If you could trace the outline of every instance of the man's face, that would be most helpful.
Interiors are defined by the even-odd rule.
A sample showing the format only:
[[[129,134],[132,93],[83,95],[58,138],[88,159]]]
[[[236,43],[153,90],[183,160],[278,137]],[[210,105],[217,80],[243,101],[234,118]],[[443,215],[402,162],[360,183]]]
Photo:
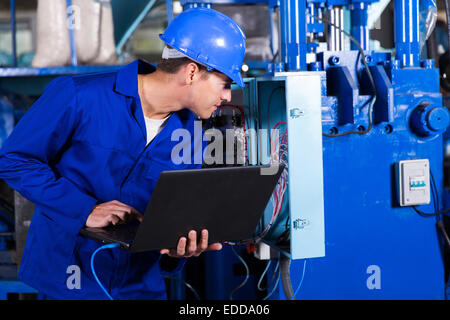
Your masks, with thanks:
[[[209,72],[203,74],[193,85],[191,89],[192,97],[190,108],[196,115],[203,119],[207,119],[211,117],[212,113],[224,102],[231,102],[231,84],[232,80],[220,73],[214,72]]]

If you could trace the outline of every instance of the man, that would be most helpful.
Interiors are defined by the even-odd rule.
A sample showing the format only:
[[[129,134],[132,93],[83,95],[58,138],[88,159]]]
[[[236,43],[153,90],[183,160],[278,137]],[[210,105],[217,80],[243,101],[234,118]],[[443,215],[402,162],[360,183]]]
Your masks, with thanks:
[[[38,290],[43,298],[74,299],[105,299],[106,295],[95,281],[90,264],[91,255],[101,244],[78,235],[79,230],[85,225],[89,227],[102,227],[112,224],[123,223],[132,218],[141,219],[161,171],[194,168],[202,166],[194,162],[175,164],[170,157],[176,142],[171,140],[171,132],[181,128],[188,130],[193,138],[194,122],[197,118],[209,118],[218,105],[231,99],[230,83],[233,79],[238,85],[243,86],[240,70],[244,56],[245,35],[237,24],[226,16],[212,9],[192,9],[178,15],[160,38],[167,44],[157,68],[140,61],[133,62],[117,72],[63,77],[52,81],[38,101],[32,106],[5,143],[0,153],[0,177],[36,205],[21,263],[19,278]],[[207,250],[221,250],[221,243],[208,245],[208,232],[204,229],[199,236],[193,231],[179,240],[177,248],[132,254],[117,248],[102,251],[95,257],[95,269],[100,281],[114,299],[166,299],[163,276],[169,272],[178,272],[182,267],[186,257],[196,256]],[[192,160],[199,149],[194,146],[202,141],[192,141]],[[73,279],[78,271],[80,275],[79,282]]]

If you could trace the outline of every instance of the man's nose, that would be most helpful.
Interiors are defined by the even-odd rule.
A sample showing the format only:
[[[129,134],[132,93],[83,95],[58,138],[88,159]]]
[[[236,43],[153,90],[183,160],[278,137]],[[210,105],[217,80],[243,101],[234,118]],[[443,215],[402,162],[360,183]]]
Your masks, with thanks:
[[[221,99],[227,102],[231,102],[231,89],[227,89],[223,91]]]

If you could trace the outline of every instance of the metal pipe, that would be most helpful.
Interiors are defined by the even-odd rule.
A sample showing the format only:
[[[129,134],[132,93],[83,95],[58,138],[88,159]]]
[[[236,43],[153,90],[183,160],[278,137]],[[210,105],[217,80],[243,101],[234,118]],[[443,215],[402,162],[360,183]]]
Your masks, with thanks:
[[[351,34],[360,44],[363,50],[369,50],[369,30],[367,24],[367,11],[368,7],[366,3],[362,2],[358,2],[351,4],[350,8],[351,14]],[[357,44],[351,42],[351,50],[358,50]]]
[[[328,7],[328,21],[329,19],[328,28],[327,40],[328,46],[328,51],[342,51],[344,42],[344,35],[339,28],[344,29],[344,11],[342,6],[337,6],[333,7]]]
[[[336,29],[334,25],[336,24],[335,12],[331,6],[328,10],[328,19],[329,21],[327,29],[327,38],[328,50],[331,51],[336,51],[336,47],[335,32]]]
[[[70,48],[71,52],[71,62],[72,66],[77,66],[77,59],[76,48],[74,30],[74,24],[67,24],[69,31]],[[72,19],[73,13],[72,0],[66,0],[66,5],[67,17],[70,22]]]
[[[166,0],[166,4],[167,18],[168,24],[170,24],[172,22],[173,18],[173,5],[172,0]]]
[[[270,46],[271,52],[274,58],[277,53],[278,49],[278,43],[274,38],[277,34],[274,17],[275,11],[275,7],[269,5],[268,9],[269,21],[269,30]]]
[[[306,47],[306,16],[305,12],[306,8],[306,0],[282,0],[280,7],[280,19],[283,33],[281,34],[282,60],[285,64],[287,71],[307,70],[306,59],[307,48]]]
[[[16,33],[16,15],[15,4],[15,0],[10,0],[10,4],[11,22],[12,47],[13,67],[17,67],[17,52]]]
[[[317,9],[318,15],[318,19],[319,17],[318,21],[323,24],[323,19],[322,21],[323,15],[324,7],[320,5],[319,5]],[[320,33],[319,35],[320,37],[323,36],[323,33]]]
[[[419,0],[394,0],[394,28],[396,52],[396,59],[400,61],[401,67],[418,67],[420,64],[419,30]]]
[[[339,26],[343,31],[344,29],[344,11],[343,7],[338,7],[337,9],[339,16]],[[339,38],[339,45],[340,51],[344,50],[344,33],[337,29],[336,32],[338,33],[336,37],[338,40]]]
[[[316,5],[316,4],[311,2],[307,4],[308,6],[307,11],[308,9],[309,13],[307,21],[308,24],[312,25],[316,23],[317,10]],[[314,33],[312,33],[309,35],[311,38],[312,41],[314,38]]]

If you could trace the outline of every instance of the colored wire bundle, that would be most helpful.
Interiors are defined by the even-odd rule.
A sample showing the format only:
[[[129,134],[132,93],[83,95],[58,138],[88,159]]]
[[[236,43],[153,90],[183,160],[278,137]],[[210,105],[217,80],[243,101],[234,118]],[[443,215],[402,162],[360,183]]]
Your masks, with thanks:
[[[270,221],[264,229],[258,236],[255,242],[261,240],[268,232],[279,215],[280,214],[288,182],[288,157],[287,130],[285,130],[278,136],[279,131],[278,127],[282,124],[286,125],[286,121],[278,121],[270,132],[270,164],[284,164],[285,167],[276,186],[271,198],[271,202],[273,206],[272,215]]]

